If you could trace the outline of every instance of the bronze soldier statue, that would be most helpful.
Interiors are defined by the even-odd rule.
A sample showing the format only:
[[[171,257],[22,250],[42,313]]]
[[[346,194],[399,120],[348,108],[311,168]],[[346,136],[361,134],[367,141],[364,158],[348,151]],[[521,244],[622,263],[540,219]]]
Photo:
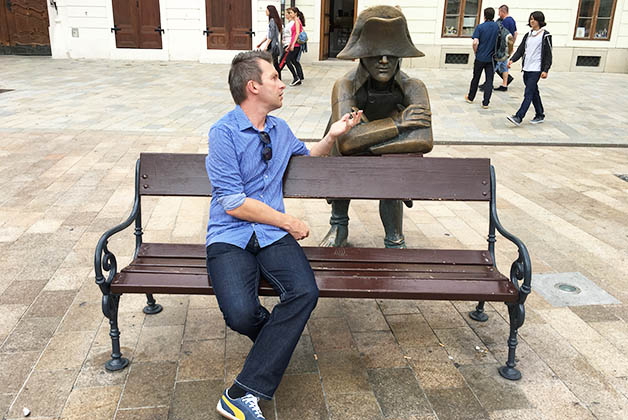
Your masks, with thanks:
[[[432,150],[433,145],[430,104],[426,87],[420,80],[410,77],[400,70],[401,57],[421,57],[425,55],[413,45],[404,15],[398,8],[390,6],[376,6],[364,10],[358,17],[348,43],[338,55],[339,59],[359,59],[358,67],[336,81],[332,93],[332,113],[329,124],[339,120],[345,113],[360,109],[364,111],[361,123],[337,140],[331,155],[376,155],[410,153],[426,153]],[[387,248],[406,248],[402,229],[403,205],[401,200],[381,200],[379,205],[381,219],[385,229],[384,243]],[[348,234],[348,216],[349,200],[332,200],[331,227],[320,246],[346,246]],[[413,202],[405,202],[409,207]]]

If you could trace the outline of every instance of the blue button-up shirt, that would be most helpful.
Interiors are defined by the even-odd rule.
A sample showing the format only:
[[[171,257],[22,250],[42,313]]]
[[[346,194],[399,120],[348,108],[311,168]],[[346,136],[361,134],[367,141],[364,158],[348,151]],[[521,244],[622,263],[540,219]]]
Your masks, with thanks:
[[[262,150],[264,146],[258,135],[259,131],[255,128],[239,105],[211,127],[209,134],[209,151],[206,161],[206,168],[212,187],[212,196],[206,240],[206,246],[216,242],[225,242],[244,249],[254,231],[262,248],[284,237],[288,233],[278,227],[250,222],[230,216],[226,211],[234,209],[242,205],[247,197],[263,202],[277,211],[285,212],[283,198],[282,179],[291,155],[308,155],[309,152],[304,143],[297,139],[283,119],[267,115],[264,130],[271,137],[272,157],[267,163],[262,160]]]

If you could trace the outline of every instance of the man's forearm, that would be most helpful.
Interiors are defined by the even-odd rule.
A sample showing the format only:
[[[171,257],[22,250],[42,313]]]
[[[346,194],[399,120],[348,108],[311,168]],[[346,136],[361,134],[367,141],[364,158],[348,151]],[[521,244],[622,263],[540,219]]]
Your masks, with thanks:
[[[310,156],[327,156],[330,152],[336,139],[328,134],[325,137],[313,145],[310,151]]]
[[[247,197],[242,205],[232,210],[227,211],[228,214],[233,217],[251,222],[265,224],[275,226],[288,231],[289,216],[274,209],[261,201]]]

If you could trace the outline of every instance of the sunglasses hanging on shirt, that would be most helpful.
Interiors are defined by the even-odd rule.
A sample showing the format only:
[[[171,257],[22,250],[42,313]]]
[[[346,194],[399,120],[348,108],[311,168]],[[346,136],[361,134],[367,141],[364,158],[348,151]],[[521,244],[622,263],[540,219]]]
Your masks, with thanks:
[[[264,162],[268,162],[272,157],[272,151],[271,140],[269,134],[266,132],[262,131],[258,133],[260,140],[264,145],[264,146],[262,150],[262,158]]]

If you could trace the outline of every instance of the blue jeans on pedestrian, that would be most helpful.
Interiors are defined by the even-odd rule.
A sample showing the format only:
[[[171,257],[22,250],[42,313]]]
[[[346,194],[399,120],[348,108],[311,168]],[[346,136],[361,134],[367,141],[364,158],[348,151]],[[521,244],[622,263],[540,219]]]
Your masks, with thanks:
[[[254,342],[242,369],[235,381],[239,386],[260,398],[271,399],[280,382],[312,311],[317,304],[318,290],[311,267],[301,247],[290,234],[265,247],[261,248],[254,233],[245,249],[223,242],[213,243],[207,247],[207,268],[211,284],[227,325],[233,330],[249,337]],[[279,295],[280,301],[270,312],[260,304],[258,292],[261,275]]]
[[[515,115],[523,120],[531,104],[533,104],[535,109],[535,117],[544,117],[544,110],[540,96],[538,87],[538,83],[542,72],[532,72],[524,71],[523,78],[525,86],[524,99],[519,109]]]

